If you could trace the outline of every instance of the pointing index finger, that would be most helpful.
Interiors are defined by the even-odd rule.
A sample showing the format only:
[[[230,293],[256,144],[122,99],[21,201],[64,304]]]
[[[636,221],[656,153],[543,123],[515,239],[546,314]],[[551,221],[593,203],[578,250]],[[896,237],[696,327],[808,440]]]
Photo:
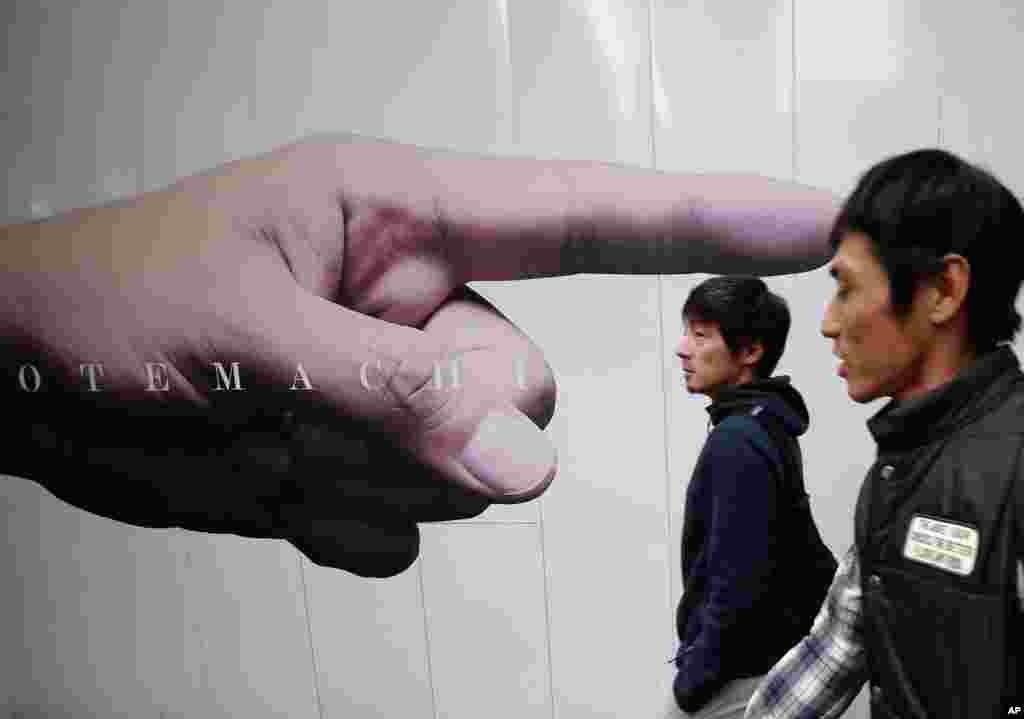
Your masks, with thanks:
[[[504,280],[583,273],[672,274],[699,272],[770,275],[806,271],[824,264],[831,255],[828,237],[839,203],[831,193],[797,183],[748,174],[703,174],[671,173],[586,161],[486,157],[354,137],[335,139],[330,155],[343,180],[343,193],[355,206],[400,206],[435,222],[460,282],[479,280]]]

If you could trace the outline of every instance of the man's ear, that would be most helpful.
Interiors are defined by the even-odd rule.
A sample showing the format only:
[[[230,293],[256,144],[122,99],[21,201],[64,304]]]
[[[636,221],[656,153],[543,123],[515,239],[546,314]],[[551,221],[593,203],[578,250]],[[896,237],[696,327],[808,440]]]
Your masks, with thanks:
[[[764,347],[762,341],[757,341],[740,350],[739,356],[741,364],[752,369],[760,362],[764,354]]]
[[[942,258],[944,269],[932,278],[931,287],[934,293],[934,302],[929,313],[929,319],[936,325],[945,323],[954,317],[964,304],[970,284],[970,265],[966,258],[958,254],[947,254]]]

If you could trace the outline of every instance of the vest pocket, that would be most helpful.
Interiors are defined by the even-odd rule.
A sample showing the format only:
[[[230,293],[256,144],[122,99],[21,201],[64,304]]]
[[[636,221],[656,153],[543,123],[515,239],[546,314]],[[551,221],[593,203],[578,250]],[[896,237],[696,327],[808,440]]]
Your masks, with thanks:
[[[1000,594],[964,590],[942,577],[927,577],[876,565],[864,587],[865,623],[873,680],[880,688],[880,701],[890,713],[903,716],[974,718],[993,716],[1000,703],[1006,678],[1005,598]]]

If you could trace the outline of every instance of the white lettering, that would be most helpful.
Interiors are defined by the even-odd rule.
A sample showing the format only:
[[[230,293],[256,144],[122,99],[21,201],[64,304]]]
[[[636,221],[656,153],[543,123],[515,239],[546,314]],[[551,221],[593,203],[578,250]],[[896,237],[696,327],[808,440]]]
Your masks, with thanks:
[[[911,520],[904,547],[904,556],[964,576],[968,575],[973,571],[978,548],[978,531],[967,525],[960,525],[950,522],[927,518],[918,515]]]
[[[216,370],[217,384],[214,391],[231,390],[242,390],[239,372],[239,362],[231,362],[232,371],[230,379],[222,363],[217,362],[212,363]],[[222,379],[226,387],[221,386]]]
[[[435,389],[440,390],[462,388],[463,370],[460,356],[448,359],[434,361],[432,381]],[[223,362],[213,361],[211,365],[215,371],[215,391],[243,390],[239,362],[230,362],[230,372]],[[387,376],[381,359],[361,363],[359,370],[360,383],[367,391],[378,391],[387,384]],[[170,368],[168,364],[157,362],[145,362],[147,381],[146,392],[170,391]],[[18,371],[18,384],[22,391],[32,393],[38,392],[42,386],[42,375],[32,363],[21,364]],[[79,364],[81,377],[88,383],[88,390],[92,392],[103,391],[99,381],[106,376],[104,364],[96,362]],[[527,357],[513,358],[513,380],[518,390],[528,389]],[[298,363],[290,390],[314,390],[313,384],[303,365]],[[946,534],[948,530],[940,525],[934,527],[921,520],[918,528],[938,534]],[[960,540],[962,534],[958,531],[953,536]]]
[[[163,363],[157,363],[147,362],[146,366],[149,382],[146,391],[169,391],[169,382],[167,365]]]
[[[41,386],[41,376],[37,369],[32,364],[24,364],[19,369],[18,377],[20,386],[24,391],[33,393],[38,391]],[[30,388],[26,379],[26,369],[30,370],[34,380],[33,387]]]
[[[308,376],[301,363],[297,365],[296,374],[293,380],[293,385],[289,388],[292,390],[300,389],[296,386],[300,380],[302,381],[305,386],[300,388],[307,390],[312,390],[313,388]]]
[[[100,391],[97,382],[97,376],[104,376],[104,370],[101,363],[87,363],[80,365],[80,371],[83,376],[88,376],[89,384],[89,391],[94,392]]]

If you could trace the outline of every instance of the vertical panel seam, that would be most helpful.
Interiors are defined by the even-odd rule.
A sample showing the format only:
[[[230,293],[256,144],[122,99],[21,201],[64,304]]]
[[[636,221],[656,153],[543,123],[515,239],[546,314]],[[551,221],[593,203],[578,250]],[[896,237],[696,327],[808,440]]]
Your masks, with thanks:
[[[797,181],[799,169],[798,160],[798,135],[797,112],[798,91],[797,76],[797,37],[796,8],[797,0],[789,0],[791,20],[791,106],[790,110],[791,122],[792,166],[791,165],[792,180]]]
[[[656,110],[654,98],[655,78],[655,72],[654,67],[656,59],[654,53],[654,13],[653,4],[654,0],[648,0],[647,8],[648,12],[648,74],[649,122],[650,148],[652,169],[657,169],[657,159],[656,126],[655,122]]]
[[[657,367],[659,371],[662,406],[664,487],[665,544],[666,552],[666,617],[672,617],[672,580],[671,481],[669,450],[669,422],[668,397],[666,389],[664,357],[665,351],[664,304],[664,277],[659,273],[657,280],[657,297],[658,347]],[[649,123],[651,162],[652,169],[658,170],[658,163],[656,132],[656,110],[654,100],[655,53],[654,0],[648,0],[649,94]]]
[[[552,719],[556,719],[557,713],[555,699],[553,661],[551,634],[549,577],[549,567],[546,556],[546,536],[543,511],[543,498],[538,501],[538,526],[542,573],[542,585],[545,629],[545,641],[547,653],[548,688],[550,714]]]
[[[311,614],[309,606],[308,591],[305,573],[305,560],[297,549],[295,553],[298,564],[303,597],[303,604],[312,665],[314,688],[314,695],[320,719],[325,719],[325,713],[320,688],[320,676],[311,624]]]
[[[435,719],[439,719],[436,685],[433,676],[431,655],[432,655],[425,589],[423,568],[424,560],[422,556],[417,564],[418,584],[422,611],[425,646],[425,656],[427,679],[430,689],[432,715]]]
[[[666,618],[672,618],[672,529],[671,523],[672,509],[672,488],[669,448],[669,400],[666,379],[666,369],[664,363],[665,339],[663,289],[664,277],[658,276],[658,298],[659,348],[658,365],[662,398],[662,416],[663,442],[665,539],[666,553]]]

